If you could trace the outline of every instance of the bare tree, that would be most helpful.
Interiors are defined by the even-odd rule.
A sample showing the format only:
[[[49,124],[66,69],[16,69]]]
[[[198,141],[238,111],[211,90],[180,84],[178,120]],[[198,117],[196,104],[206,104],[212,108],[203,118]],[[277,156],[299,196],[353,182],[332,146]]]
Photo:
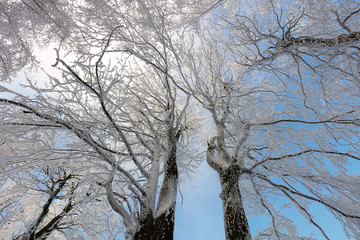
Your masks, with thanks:
[[[336,6],[326,1],[318,1],[319,7],[312,2],[269,1],[253,1],[240,6],[231,0],[211,21],[210,27],[204,26],[204,30],[200,31],[201,47],[189,54],[191,90],[201,104],[209,111],[214,123],[214,136],[208,141],[207,162],[219,175],[223,205],[226,239],[252,239],[248,221],[249,215],[259,213],[268,215],[271,222],[269,227],[258,234],[254,239],[301,239],[297,232],[291,231],[293,222],[281,213],[281,207],[291,204],[326,239],[330,239],[322,225],[315,218],[308,207],[312,203],[324,206],[341,222],[348,237],[358,238],[360,211],[357,204],[359,200],[357,181],[359,175],[353,175],[352,169],[360,159],[358,153],[359,116],[358,97],[358,76],[359,67],[357,59],[359,42],[357,28],[358,3],[352,2],[345,6]],[[281,198],[281,203],[274,203],[275,196]],[[332,21],[320,19],[331,15]]]
[[[38,49],[47,45],[53,41],[59,41],[65,37],[68,33],[68,28],[77,29],[75,22],[71,22],[72,18],[67,15],[66,7],[66,2],[56,1],[47,1],[31,0],[17,1],[5,0],[0,3],[1,26],[1,31],[0,35],[3,40],[0,44],[0,81],[7,81],[11,78],[16,76],[16,72],[26,67],[35,67],[37,64],[36,59],[33,53]]]
[[[46,202],[43,204],[42,209],[38,217],[35,219],[26,232],[13,239],[46,239],[54,230],[58,230],[62,231],[69,227],[68,223],[62,221],[71,210],[72,210],[74,206],[73,199],[74,192],[76,188],[77,184],[76,182],[68,183],[75,177],[70,174],[66,173],[65,169],[61,168],[55,170],[49,168],[41,169],[38,178],[44,177],[46,179],[37,179],[39,183],[38,185],[39,189],[32,189],[37,191],[44,192],[48,195]],[[56,200],[64,199],[65,197],[67,198],[64,206],[59,213],[53,216],[48,216],[50,209]],[[64,195],[65,187],[69,187],[69,192]],[[49,221],[45,221],[46,218]]]
[[[120,215],[126,231],[125,236],[130,239],[173,239],[173,234],[176,198],[179,179],[178,163],[190,169],[196,159],[191,156],[191,151],[184,151],[188,141],[185,132],[192,132],[196,127],[192,127],[194,117],[188,115],[190,96],[179,93],[174,83],[178,49],[173,46],[174,32],[176,22],[170,21],[172,4],[137,1],[127,6],[119,7],[118,2],[106,1],[95,1],[79,7],[74,3],[71,15],[79,28],[69,29],[69,34],[56,51],[57,57],[53,66],[61,71],[50,74],[45,70],[49,80],[27,78],[27,86],[33,91],[30,96],[11,90],[11,86],[2,88],[10,97],[0,99],[2,106],[2,125],[5,132],[16,137],[14,141],[37,140],[44,143],[42,150],[26,148],[27,156],[35,156],[39,159],[42,151],[52,154],[60,154],[65,157],[87,162],[87,168],[98,168],[93,173],[95,182],[104,188],[107,199],[112,209]],[[62,53],[68,50],[74,60],[66,60]],[[111,18],[104,18],[103,12],[112,11]],[[56,146],[61,139],[68,139],[62,147]],[[177,153],[178,146],[183,147],[182,155]],[[69,48],[69,41],[74,45]],[[42,139],[47,138],[51,143]]]
[[[190,115],[190,111],[199,107],[194,99],[209,113],[213,121],[213,130],[208,139],[206,161],[218,173],[222,190],[220,196],[223,202],[226,239],[252,239],[248,219],[251,214],[266,214],[271,224],[254,239],[301,239],[292,222],[281,209],[291,205],[328,240],[330,237],[308,208],[312,203],[325,207],[339,220],[348,236],[359,238],[358,175],[351,174],[349,167],[360,159],[358,152],[358,138],[359,110],[358,106],[359,38],[357,17],[360,7],[357,1],[349,1],[345,7],[325,0],[313,1],[288,1],[262,0],[247,2],[229,1],[88,1],[80,6],[75,0],[64,9],[48,6],[65,6],[62,1],[41,2],[44,14],[54,20],[55,11],[66,12],[71,26],[59,26],[64,31],[54,42],[56,55],[52,69],[44,67],[45,77],[27,75],[28,95],[5,84],[0,90],[7,95],[0,98],[2,131],[15,142],[37,142],[42,147],[33,149],[26,146],[22,149],[29,161],[38,160],[46,153],[48,159],[54,160],[60,155],[76,162],[83,170],[89,169],[92,181],[86,180],[79,187],[85,194],[88,187],[96,188],[90,195],[96,201],[105,196],[112,209],[121,217],[127,239],[172,239],[179,172],[192,169],[194,161],[189,140],[194,135],[203,111]],[[14,158],[3,158],[13,164]],[[281,201],[274,203],[276,196]]]

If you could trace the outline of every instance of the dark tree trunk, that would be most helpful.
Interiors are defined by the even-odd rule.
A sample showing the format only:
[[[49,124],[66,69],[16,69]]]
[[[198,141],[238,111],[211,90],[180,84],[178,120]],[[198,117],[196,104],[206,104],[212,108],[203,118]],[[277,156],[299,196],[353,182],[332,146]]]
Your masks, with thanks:
[[[178,175],[178,170],[176,160],[176,141],[170,137],[170,141],[168,145],[168,154],[167,158],[164,178],[160,193],[159,198],[155,220],[153,235],[152,240],[172,240],[173,238],[175,218],[175,211],[177,191]]]
[[[178,177],[178,171],[176,159],[176,153],[177,149],[176,146],[178,138],[173,132],[172,130],[169,130],[167,149],[164,165],[164,179],[163,179],[156,210],[155,217],[153,217],[153,212],[145,209],[147,214],[141,216],[136,231],[132,236],[132,240],[173,240],[174,235],[175,213],[177,191]]]
[[[155,220],[154,230],[152,240],[172,240],[173,238],[174,231],[175,215],[175,203],[171,208],[166,211],[158,216]]]
[[[251,240],[250,230],[243,206],[242,202],[242,198],[239,187],[240,166],[234,165],[222,170],[219,174],[220,176],[221,188],[222,190],[220,196],[222,200],[223,204],[223,209],[225,230],[226,240]]]
[[[148,214],[142,218],[138,224],[138,227],[132,238],[134,240],[172,240],[173,238],[174,227],[175,213],[175,204],[171,208],[161,214],[154,219],[153,215],[152,213]]]
[[[134,234],[132,239],[135,240],[151,240],[154,228],[154,221],[153,212],[151,211],[146,211],[146,215],[145,213],[143,217],[141,217],[137,228],[135,233]]]

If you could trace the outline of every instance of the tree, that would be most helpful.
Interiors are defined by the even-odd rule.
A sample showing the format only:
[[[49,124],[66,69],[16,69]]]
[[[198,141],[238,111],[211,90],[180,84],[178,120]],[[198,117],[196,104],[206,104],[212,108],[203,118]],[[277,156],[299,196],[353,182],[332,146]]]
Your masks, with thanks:
[[[9,134],[1,147],[2,164],[1,181],[1,221],[0,230],[4,239],[59,239],[90,238],[95,235],[100,239],[112,236],[116,238],[123,233],[123,227],[117,223],[121,220],[113,213],[108,211],[110,207],[104,197],[103,187],[93,183],[94,175],[90,173],[98,170],[82,160],[78,162],[69,156],[78,154],[74,152],[70,155],[57,149],[39,149],[38,143],[31,140],[32,149],[38,148],[33,152],[23,152],[29,149],[24,138],[14,141],[22,145],[15,146]],[[35,158],[31,158],[33,153],[37,153]],[[85,160],[92,161],[88,156]]]
[[[53,40],[60,41],[67,33],[67,28],[75,28],[74,24],[66,13],[66,2],[56,1],[49,1],[29,0],[19,1],[5,0],[0,3],[1,25],[1,31],[0,35],[3,40],[0,44],[0,80],[5,82],[15,76],[17,72],[26,67],[36,67],[35,57],[33,53],[37,48],[46,46]]]
[[[328,240],[327,233],[310,212],[309,204],[314,203],[324,206],[341,222],[348,237],[358,238],[360,210],[356,204],[359,200],[357,183],[359,178],[350,169],[359,161],[358,148],[358,104],[357,83],[359,39],[358,32],[351,29],[359,29],[354,17],[359,13],[359,5],[355,2],[339,6],[326,1],[319,1],[319,10],[313,1],[305,2],[269,1],[253,1],[245,6],[230,1],[228,8],[224,7],[213,19],[210,27],[200,32],[203,47],[188,56],[190,64],[193,93],[211,115],[214,123],[214,137],[208,142],[207,163],[218,173],[222,189],[220,196],[223,204],[226,239],[251,239],[247,215],[256,213],[267,214],[272,222],[268,228],[258,234],[254,239],[301,239],[292,226],[292,222],[280,210],[290,204]],[[333,16],[331,20],[324,20],[319,17]]]
[[[121,216],[127,237],[131,239],[172,239],[179,170],[183,162],[194,163],[192,151],[188,151],[199,121],[207,110],[213,121],[213,132],[207,137],[206,161],[218,173],[222,191],[220,195],[223,202],[226,239],[252,239],[248,219],[251,214],[267,214],[271,225],[252,238],[259,239],[303,239],[283,209],[292,206],[328,240],[327,233],[308,208],[313,203],[324,206],[339,220],[348,236],[359,238],[358,175],[351,174],[349,166],[360,159],[358,152],[358,69],[359,39],[357,18],[360,7],[355,0],[343,5],[324,0],[314,1],[277,1],[273,0],[243,1],[195,1],[196,5],[192,6],[193,1],[88,1],[82,5],[75,2],[62,9],[71,24],[57,41],[52,42],[56,47],[55,68],[47,71],[47,80],[37,81],[28,76],[27,85],[32,92],[28,95],[4,85],[1,89],[7,96],[0,98],[3,131],[17,142],[26,140],[41,143],[41,148],[27,149],[27,163],[39,159],[45,148],[53,157],[60,153],[76,162],[76,169],[91,170],[92,181],[84,181],[81,190],[97,185],[99,195],[105,196],[112,209]],[[45,13],[52,17],[53,8],[46,8]],[[197,107],[202,111],[190,114]],[[62,1],[49,1],[61,5]],[[45,33],[54,36],[51,30]],[[203,7],[209,2],[210,8]]]
[[[170,62],[176,60],[176,53],[172,43],[174,23],[167,19],[172,17],[169,6],[139,1],[122,8],[116,8],[118,4],[110,1],[98,2],[94,1],[80,7],[74,2],[71,16],[77,24],[74,29],[70,29],[66,39],[62,39],[65,45],[64,49],[70,48],[71,53],[76,60],[70,65],[61,55],[61,49],[56,49],[57,57],[53,66],[60,69],[61,73],[49,75],[49,79],[44,86],[29,78],[27,85],[33,92],[30,96],[12,91],[10,87],[2,87],[2,91],[10,94],[10,98],[1,98],[3,125],[11,129],[11,135],[17,133],[18,137],[15,141],[30,138],[36,133],[32,140],[46,141],[42,140],[48,132],[60,138],[48,138],[51,143],[43,147],[51,153],[61,153],[67,158],[90,161],[88,168],[93,168],[101,162],[101,168],[93,173],[101,177],[96,183],[104,187],[108,201],[113,210],[122,217],[127,237],[131,239],[171,239],[173,234],[175,208],[179,175],[177,165],[183,161],[189,166],[197,160],[192,157],[188,159],[186,155],[191,155],[191,151],[184,151],[188,141],[183,133],[193,131],[191,127],[194,117],[188,117],[190,96],[180,96],[171,79],[173,68]],[[101,21],[102,11],[113,10],[114,25],[102,24],[92,25],[93,21]],[[72,140],[60,147],[55,146],[65,137]],[[136,11],[144,13],[145,17],[134,18]],[[178,145],[182,146],[183,156],[177,153]],[[39,149],[32,151],[38,159]],[[79,38],[79,33],[84,34],[84,38]],[[114,185],[118,188],[116,192]],[[114,60],[115,64],[109,61]]]
[[[45,181],[38,179],[38,180],[43,186],[36,190],[45,192],[49,195],[46,201],[42,207],[42,210],[39,216],[32,223],[27,231],[14,239],[46,239],[53,231],[58,229],[60,230],[68,228],[65,223],[61,222],[68,213],[72,210],[74,206],[72,200],[76,187],[76,183],[70,187],[70,193],[67,194],[69,198],[60,212],[50,219],[44,226],[39,225],[42,224],[49,213],[49,209],[55,200],[64,198],[64,195],[59,194],[64,190],[67,183],[74,177],[70,174],[67,174],[65,170],[60,168],[53,170],[48,168],[46,169],[41,169],[41,173],[49,177],[49,184]]]
[[[2,227],[3,237],[9,237],[7,233],[18,236],[12,239],[46,239],[54,230],[63,231],[71,226],[67,217],[70,212],[74,210],[74,197],[78,182],[78,177],[68,173],[66,169],[62,166],[54,168],[48,166],[45,168],[33,166],[22,167],[20,162],[17,167],[15,162],[12,166],[3,165],[2,180],[3,191],[1,208],[2,218]],[[10,145],[3,141],[1,148],[1,155],[5,157],[11,155],[7,152],[12,152],[11,156],[16,156],[16,150]],[[18,233],[19,225],[27,231]]]

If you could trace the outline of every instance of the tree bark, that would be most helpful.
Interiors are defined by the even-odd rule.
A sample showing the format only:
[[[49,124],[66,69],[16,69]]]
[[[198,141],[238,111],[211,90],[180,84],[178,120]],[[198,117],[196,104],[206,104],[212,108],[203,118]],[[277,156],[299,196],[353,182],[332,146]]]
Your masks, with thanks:
[[[146,213],[140,219],[136,230],[133,236],[132,235],[132,240],[172,240],[174,235],[175,215],[176,200],[177,192],[178,174],[178,170],[176,160],[176,139],[170,138],[170,142],[168,144],[168,150],[167,155],[165,159],[165,172],[162,186],[160,192],[159,198],[156,211],[155,217],[153,217],[153,212],[150,210],[141,211]]]
[[[140,217],[140,222],[139,220],[138,226],[134,234],[132,239],[135,240],[151,240],[152,238],[153,231],[154,227],[154,221],[153,212],[149,210],[145,212],[147,213],[142,216],[144,217]]]
[[[173,206],[166,211],[159,215],[155,220],[153,235],[152,240],[171,240],[173,239],[175,220],[175,203]]]
[[[223,205],[224,222],[226,239],[229,240],[251,240],[251,236],[248,222],[246,217],[244,208],[242,202],[242,197],[239,188],[240,167],[237,165],[233,165],[225,169],[222,169],[219,174],[220,176],[221,189],[220,198],[222,199]]]
[[[176,140],[171,138],[170,137],[170,142],[168,145],[168,154],[167,158],[164,178],[162,187],[160,192],[157,210],[155,219],[153,235],[152,240],[172,240],[173,238],[175,219],[175,211],[177,191],[178,177],[178,170],[176,160]]]
[[[333,47],[337,45],[345,44],[349,44],[351,43],[360,41],[360,32],[353,32],[346,34],[342,34],[336,37],[327,39],[325,38],[314,38],[308,37],[292,38],[285,40],[279,41],[278,46],[285,49],[294,46],[299,46],[320,47]]]

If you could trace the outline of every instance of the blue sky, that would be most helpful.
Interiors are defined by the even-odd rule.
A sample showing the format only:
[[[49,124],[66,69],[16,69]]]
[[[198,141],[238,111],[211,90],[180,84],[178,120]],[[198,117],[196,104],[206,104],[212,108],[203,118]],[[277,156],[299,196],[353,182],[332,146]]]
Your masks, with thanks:
[[[183,196],[183,205],[181,202],[181,197],[179,193],[177,204],[175,227],[175,240],[190,239],[202,240],[203,239],[224,239],[224,229],[222,215],[222,204],[219,197],[220,189],[220,185],[215,174],[217,173],[208,167],[204,162],[200,168],[200,173],[196,175],[192,181],[180,186]]]
[[[220,185],[216,173],[210,167],[203,163],[199,170],[200,172],[192,181],[187,183],[180,187],[183,195],[183,204],[181,204],[181,196],[178,197],[175,227],[175,240],[225,240],[222,211],[222,204],[219,197],[220,189]],[[311,212],[315,215],[315,218],[325,230],[331,240],[344,240],[348,239],[343,232],[342,226],[337,221],[326,209],[318,204],[314,204],[311,208]],[[294,208],[287,210],[288,218],[294,221],[298,231],[308,238],[310,236],[316,239],[321,240],[325,239],[317,230],[309,225],[306,220],[299,215]],[[256,230],[267,224],[267,219],[260,217],[250,219],[250,226],[254,237]]]

